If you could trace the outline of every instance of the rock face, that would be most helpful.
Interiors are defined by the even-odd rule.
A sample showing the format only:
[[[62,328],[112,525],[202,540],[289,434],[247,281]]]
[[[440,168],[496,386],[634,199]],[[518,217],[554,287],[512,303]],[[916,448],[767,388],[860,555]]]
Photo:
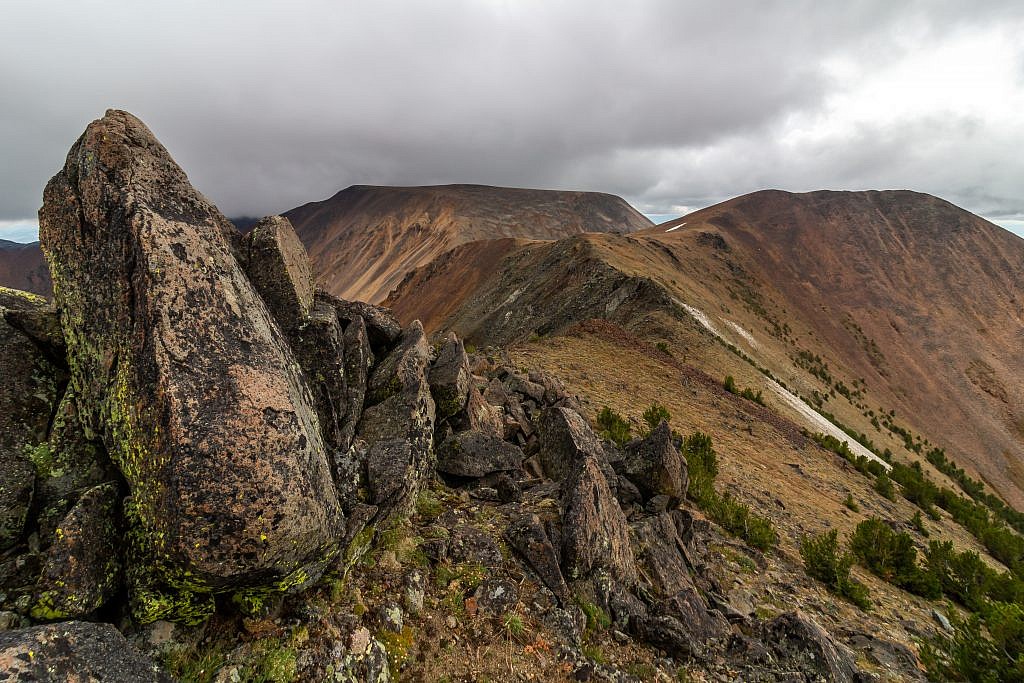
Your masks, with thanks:
[[[437,470],[442,473],[464,477],[482,477],[493,472],[515,470],[521,466],[523,459],[523,451],[518,447],[495,436],[480,431],[467,431],[452,435],[442,443],[438,450]]]
[[[42,620],[63,619],[86,616],[104,604],[118,591],[122,579],[119,548],[121,535],[118,520],[119,493],[115,484],[106,484],[92,488],[86,492],[54,531],[55,540],[49,549],[44,567],[36,588],[37,593],[32,617]]]
[[[635,560],[630,542],[626,518],[608,486],[595,458],[587,457],[578,461],[570,475],[562,483],[562,517],[563,525],[562,564],[568,577],[573,579],[583,577],[597,570],[605,570],[618,580],[628,585],[635,583],[637,577]]]
[[[589,458],[599,462],[605,461],[605,455],[600,442],[584,419],[576,411],[566,408],[552,408],[544,411],[541,417],[540,430],[540,459],[546,474],[556,481],[562,479],[573,470],[577,462]]]
[[[627,449],[627,453],[621,464],[617,469],[637,487],[646,500],[660,495],[668,496],[671,505],[677,504],[685,498],[688,481],[687,463],[673,443],[671,431],[667,422],[663,421],[640,442]]]
[[[11,631],[0,631],[0,668],[6,681],[37,681],[43,683],[61,683],[69,681],[108,681],[112,683],[147,682],[171,683],[172,679],[161,672],[128,643],[112,625],[83,622],[66,622]]]
[[[306,252],[289,221],[281,216],[270,216],[260,220],[244,238],[243,251],[245,260],[245,269],[249,279],[273,314],[278,323],[288,331],[302,323],[312,308],[314,299],[314,277]]]
[[[46,186],[39,233],[51,270],[79,413],[86,428],[98,434],[128,483],[131,495],[126,507],[130,527],[132,595],[137,616],[144,621],[172,615],[199,618],[213,607],[210,593],[244,587],[286,586],[332,551],[343,521],[311,395],[285,338],[234,257],[231,224],[190,185],[184,173],[144,125],[126,112],[112,111],[90,125],[68,154],[65,166]]]
[[[6,322],[6,313],[40,314],[48,307],[42,297],[0,288],[0,311],[5,314],[0,321],[0,410],[0,551],[10,547],[21,537],[32,501],[37,468],[29,457],[46,458],[49,452],[36,450],[46,439],[46,431],[53,406],[56,402],[59,378],[58,369],[49,361],[40,348],[19,331]]]
[[[403,334],[397,347],[375,367],[368,383],[365,406],[357,429],[356,440],[369,446],[359,457],[365,461],[367,481],[372,497],[370,502],[378,507],[377,520],[409,510],[417,495],[422,479],[432,465],[432,446],[435,408],[426,376],[429,363],[429,347],[421,325],[413,323]]]

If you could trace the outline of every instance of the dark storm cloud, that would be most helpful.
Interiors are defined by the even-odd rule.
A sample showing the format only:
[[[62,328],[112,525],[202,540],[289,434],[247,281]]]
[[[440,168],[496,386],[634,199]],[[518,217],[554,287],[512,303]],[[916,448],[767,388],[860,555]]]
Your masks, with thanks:
[[[0,159],[0,222],[34,216],[45,183],[85,124],[109,107],[127,108],[147,122],[205,193],[231,215],[261,215],[317,200],[353,183],[412,184],[459,182],[594,189],[622,194],[649,213],[668,213],[762,187],[908,187],[933,192],[995,215],[1017,216],[1024,171],[1015,157],[1021,129],[1004,130],[983,116],[913,113],[895,121],[845,121],[832,103],[851,87],[836,64],[852,64],[858,81],[947,42],[1021,25],[1019,3],[895,2],[442,2],[420,3],[101,2],[51,3],[5,3],[0,24]],[[810,126],[819,133],[796,144],[788,139]],[[1011,97],[1020,96],[1019,67]]]

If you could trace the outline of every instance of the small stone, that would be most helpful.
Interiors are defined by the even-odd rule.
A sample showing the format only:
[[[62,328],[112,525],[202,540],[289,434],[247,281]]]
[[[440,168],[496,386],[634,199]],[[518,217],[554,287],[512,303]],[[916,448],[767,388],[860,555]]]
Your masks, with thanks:
[[[412,614],[419,614],[423,609],[425,597],[425,582],[422,572],[418,570],[413,570],[405,576],[404,582],[404,603],[407,610]]]
[[[512,609],[517,603],[519,599],[518,586],[512,581],[505,578],[494,577],[486,580],[478,587],[474,595],[480,609],[490,614],[497,616],[503,615]]]

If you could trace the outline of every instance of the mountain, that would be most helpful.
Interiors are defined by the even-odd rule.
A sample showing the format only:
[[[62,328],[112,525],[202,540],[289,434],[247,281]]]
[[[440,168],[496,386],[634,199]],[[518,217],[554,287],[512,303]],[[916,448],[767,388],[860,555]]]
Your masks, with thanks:
[[[480,283],[471,294],[445,304],[452,313],[442,322],[427,318],[431,329],[453,329],[477,344],[510,344],[534,336],[553,335],[589,318],[607,318],[650,341],[685,347],[686,358],[718,377],[728,373],[734,361],[715,350],[718,339],[732,345],[841,422],[917,459],[934,444],[944,446],[969,470],[1019,507],[1024,501],[1024,358],[1024,240],[939,198],[912,192],[817,192],[801,194],[767,190],[740,197],[641,232],[628,235],[581,235],[556,242],[523,244],[507,253],[499,266],[452,257],[411,275],[386,303],[400,313],[418,308],[443,282],[459,280],[476,271]],[[906,448],[903,438],[882,425],[911,424],[913,433],[929,440],[928,448]],[[768,378],[751,375],[769,393]],[[714,340],[698,339],[712,328]]]
[[[38,242],[23,244],[0,239],[0,286],[8,287],[47,296],[52,296],[52,285],[48,269]]]
[[[582,232],[630,232],[651,227],[651,222],[617,196],[600,193],[504,188],[476,185],[453,185],[418,187],[381,187],[354,185],[326,200],[307,204],[285,212],[310,253],[321,286],[331,294],[375,303],[384,299],[409,271],[425,265],[457,245],[480,240],[500,238],[551,240]]]

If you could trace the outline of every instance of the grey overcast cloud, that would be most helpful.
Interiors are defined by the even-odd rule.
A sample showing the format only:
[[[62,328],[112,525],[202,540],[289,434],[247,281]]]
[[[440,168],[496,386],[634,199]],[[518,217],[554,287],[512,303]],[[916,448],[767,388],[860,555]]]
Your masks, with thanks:
[[[605,191],[618,194],[657,219],[666,219],[729,197],[767,187],[790,190],[907,188],[938,195],[1024,235],[1024,2],[822,0],[785,2],[569,1],[390,2],[179,0],[174,2],[6,0],[0,4],[0,238],[32,240],[42,189],[84,127],[108,108],[128,109],[148,123],[201,190],[229,216],[259,216],[322,199],[351,184],[430,184],[460,182]]]

